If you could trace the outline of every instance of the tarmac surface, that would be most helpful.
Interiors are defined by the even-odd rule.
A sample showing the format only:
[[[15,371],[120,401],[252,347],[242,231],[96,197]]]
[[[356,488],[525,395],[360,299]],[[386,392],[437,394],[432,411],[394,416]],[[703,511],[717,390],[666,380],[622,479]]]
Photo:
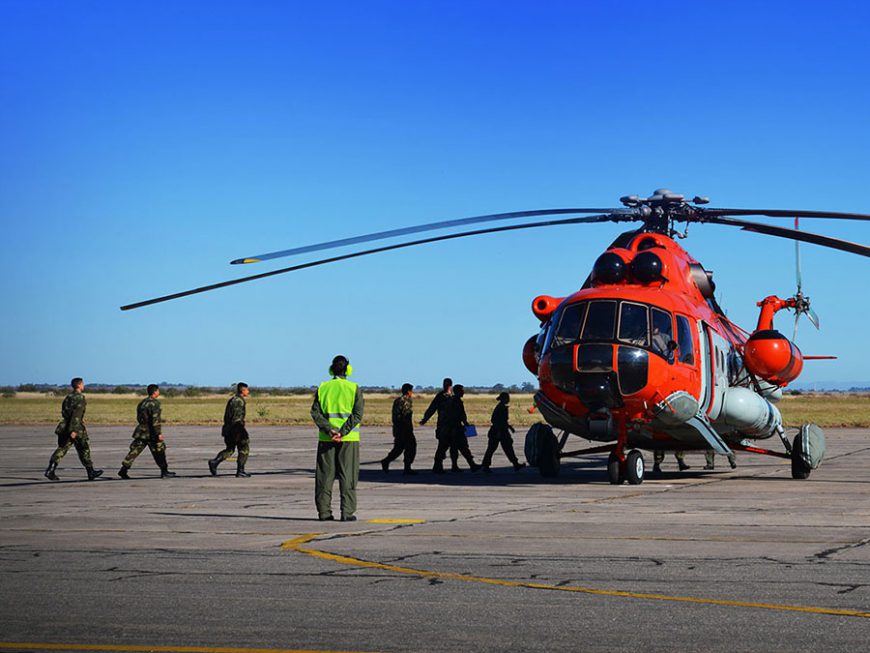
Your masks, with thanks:
[[[419,428],[418,476],[402,476],[400,461],[385,475],[378,462],[392,445],[387,429],[364,429],[358,522],[317,522],[313,502],[314,430],[300,427],[251,428],[250,479],[234,478],[235,464],[227,460],[211,478],[206,463],[222,446],[217,427],[167,427],[167,454],[177,478],[162,480],[147,450],[137,459],[128,482],[115,476],[128,447],[133,426],[89,428],[93,459],[105,477],[89,483],[72,448],[58,471],[61,481],[49,482],[41,475],[55,444],[51,427],[0,427],[0,649],[239,653],[287,651],[546,651],[552,650],[865,651],[870,633],[870,430],[829,429],[826,462],[805,481],[792,481],[787,460],[740,453],[736,471],[718,456],[716,471],[704,472],[701,452],[686,454],[692,470],[680,473],[669,454],[662,474],[636,486],[607,484],[603,456],[565,461],[559,479],[544,481],[533,468],[514,473],[499,450],[493,473],[432,474],[433,431]],[[480,436],[470,443],[479,461],[487,442]],[[572,437],[572,450],[585,443]]]

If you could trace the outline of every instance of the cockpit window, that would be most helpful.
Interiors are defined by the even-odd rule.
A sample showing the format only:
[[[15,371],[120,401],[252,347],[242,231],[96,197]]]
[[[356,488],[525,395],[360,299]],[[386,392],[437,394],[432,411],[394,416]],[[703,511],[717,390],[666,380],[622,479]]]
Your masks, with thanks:
[[[578,340],[583,320],[586,310],[586,302],[581,302],[566,307],[563,311],[554,337],[551,344],[552,347],[558,347],[563,345],[575,343]]]
[[[656,308],[651,308],[652,326],[652,330],[651,347],[652,351],[666,358],[669,362],[673,362],[673,350],[669,348],[669,344],[673,339],[673,330],[672,317],[670,313]]]
[[[694,365],[692,329],[689,321],[685,316],[677,315],[677,339],[679,350],[679,362]]]
[[[620,341],[640,347],[649,347],[649,341],[648,310],[646,305],[623,302],[620,309],[620,315],[618,337]]]
[[[581,340],[585,341],[602,340],[612,340],[614,336],[616,312],[616,301],[591,301],[589,304],[588,313]]]

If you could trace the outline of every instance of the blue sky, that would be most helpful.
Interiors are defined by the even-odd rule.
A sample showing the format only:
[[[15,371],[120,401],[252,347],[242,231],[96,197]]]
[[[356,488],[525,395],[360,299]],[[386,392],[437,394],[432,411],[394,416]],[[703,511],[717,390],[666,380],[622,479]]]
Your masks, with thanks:
[[[0,0],[0,212],[5,244],[0,273],[5,318],[0,323],[0,383],[65,382],[75,374],[94,382],[228,384],[241,378],[254,385],[308,385],[320,381],[333,354],[347,354],[362,384],[438,383],[444,374],[471,385],[533,381],[521,363],[521,346],[538,327],[529,305],[537,294],[567,295],[581,285],[594,259],[619,232],[618,225],[560,227],[431,245],[287,275],[127,313],[117,310],[122,304],[290,264],[287,259],[242,268],[227,265],[232,258],[406,225],[502,211],[571,206],[615,206],[623,194],[649,194],[658,187],[711,196],[714,206],[813,209],[870,213],[870,44],[864,33],[870,10],[859,2],[678,3],[674,2],[180,2]],[[823,323],[818,334],[805,322],[797,341],[805,354],[838,354],[838,361],[808,363],[801,382],[870,382],[870,351],[863,336],[870,318],[864,295],[870,260],[809,245],[802,247],[804,287]],[[794,293],[793,243],[718,226],[695,225],[683,245],[713,273],[730,318],[751,329],[762,297]],[[870,224],[805,220],[802,228],[870,245]],[[790,335],[788,315],[776,323]]]

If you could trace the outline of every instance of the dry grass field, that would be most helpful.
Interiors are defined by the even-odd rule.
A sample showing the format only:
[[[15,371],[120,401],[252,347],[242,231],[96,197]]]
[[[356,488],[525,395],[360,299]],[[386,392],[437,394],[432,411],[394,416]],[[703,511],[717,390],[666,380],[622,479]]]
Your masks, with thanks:
[[[842,427],[863,428],[870,427],[870,395],[846,394],[806,394],[786,397],[779,404],[785,423],[791,427],[811,420],[824,427]],[[252,396],[247,401],[247,422],[253,425],[302,425],[311,423],[309,415],[311,397],[306,395],[288,396]],[[0,424],[54,425],[60,417],[61,398],[37,393],[19,393],[13,397],[0,397]],[[165,424],[221,424],[227,396],[213,396],[161,398]],[[127,395],[89,394],[86,422],[93,425],[134,425],[136,404],[143,396]],[[367,394],[364,424],[375,426],[389,425],[392,400],[397,395]],[[492,409],[495,405],[495,395],[466,395],[465,402],[470,421],[478,425],[488,425]],[[532,394],[514,394],[510,406],[512,422],[516,427],[527,426],[542,419],[538,413],[530,414],[526,411],[532,404]],[[415,397],[415,420],[419,420],[433,395],[420,394]]]

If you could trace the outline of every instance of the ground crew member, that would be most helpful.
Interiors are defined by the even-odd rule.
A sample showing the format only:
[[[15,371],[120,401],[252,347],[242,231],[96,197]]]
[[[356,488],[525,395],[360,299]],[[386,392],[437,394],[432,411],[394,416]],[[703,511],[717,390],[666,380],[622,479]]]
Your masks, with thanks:
[[[453,398],[447,405],[444,417],[449,431],[449,439],[444,445],[440,440],[435,456],[436,466],[443,464],[444,456],[449,446],[452,465],[451,471],[458,473],[462,471],[458,464],[458,458],[460,454],[466,459],[472,472],[477,472],[481,468],[474,460],[469,448],[465,429],[469,425],[462,398],[464,394],[464,386],[457,384],[453,389]]]
[[[222,432],[226,448],[217,454],[212,460],[208,461],[209,470],[212,476],[216,475],[218,465],[224,460],[231,456],[236,449],[238,450],[236,477],[248,478],[252,475],[245,471],[245,465],[249,455],[249,436],[245,426],[246,406],[245,398],[250,394],[249,388],[246,383],[241,382],[236,385],[236,393],[228,400],[225,410]]]
[[[508,406],[510,402],[510,394],[502,391],[497,398],[497,404],[492,413],[491,420],[492,425],[488,433],[488,445],[481,465],[483,473],[491,473],[490,467],[493,454],[500,444],[509,461],[513,464],[514,471],[518,471],[526,465],[519,462],[514,450],[511,434],[515,432],[514,427],[509,424],[509,415]]]
[[[134,461],[143,450],[148,447],[161,472],[161,478],[174,477],[175,473],[168,470],[168,464],[166,458],[164,437],[162,433],[161,406],[159,399],[160,393],[159,386],[151,383],[147,388],[148,396],[137,405],[137,424],[132,435],[133,440],[127,457],[123,461],[117,476],[123,479],[129,479],[128,472]]]
[[[421,420],[420,425],[425,425],[428,420],[437,412],[437,421],[435,433],[439,451],[443,442],[445,452],[450,445],[451,438],[450,429],[445,418],[447,407],[453,399],[453,383],[451,378],[444,378],[442,385],[442,391],[436,394],[429,406],[426,410]],[[444,473],[443,465],[444,455],[439,458],[437,451],[433,468],[433,472],[438,473]]]
[[[332,380],[321,383],[315,394],[310,413],[313,420],[319,429],[315,479],[315,502],[319,521],[334,520],[331,505],[333,484],[337,474],[339,480],[341,521],[354,521],[357,504],[356,488],[359,474],[360,438],[359,426],[363,417],[364,401],[359,385],[346,380],[353,370],[346,357],[338,355],[333,360],[329,370]]]
[[[389,471],[389,464],[404,452],[404,475],[414,475],[418,474],[411,467],[415,458],[417,445],[413,430],[413,386],[409,383],[404,383],[401,389],[401,396],[394,400],[392,407],[392,422],[394,445],[392,449],[381,462],[382,469],[385,473]]]
[[[72,392],[65,397],[62,406],[62,419],[54,430],[58,440],[58,446],[52,455],[48,466],[44,473],[45,477],[51,480],[60,480],[55,472],[60,461],[68,451],[71,445],[75,447],[80,461],[87,471],[88,480],[93,480],[102,475],[103,471],[94,469],[90,453],[88,433],[84,421],[86,409],[86,398],[83,392],[85,386],[82,378],[76,377],[71,380]]]
[[[661,473],[660,463],[664,460],[665,454],[663,450],[654,450],[654,462],[653,473]],[[674,456],[678,463],[679,470],[682,471],[690,469],[690,466],[684,461],[685,451],[675,451]]]
[[[707,470],[714,470],[715,450],[710,449],[705,452],[705,461],[706,463],[704,469]],[[727,455],[728,460],[730,465],[732,469],[736,469],[736,454],[732,452],[732,453]]]

